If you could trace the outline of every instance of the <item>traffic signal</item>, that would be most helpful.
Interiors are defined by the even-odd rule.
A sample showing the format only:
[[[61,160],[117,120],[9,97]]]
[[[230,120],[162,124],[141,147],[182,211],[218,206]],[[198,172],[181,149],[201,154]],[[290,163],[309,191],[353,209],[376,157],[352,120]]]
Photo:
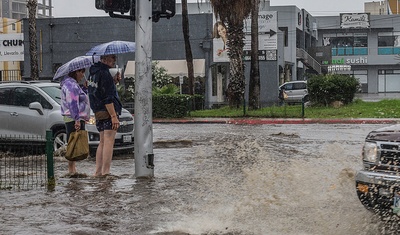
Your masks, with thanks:
[[[96,10],[97,9],[104,10],[106,13],[111,12],[120,12],[121,14],[129,12],[131,7],[131,0],[96,0],[95,3]]]
[[[135,20],[136,0],[95,0],[95,5],[96,9],[103,10],[107,13],[109,13],[111,17],[119,18],[123,18],[133,20]],[[176,12],[176,0],[152,0],[152,17],[154,22],[158,22],[160,18],[165,18],[169,19],[169,18],[174,16]],[[130,12],[130,16],[122,15],[118,15],[113,13],[115,12],[119,12],[122,14]]]
[[[161,18],[169,18],[174,16],[176,11],[176,0],[153,0],[152,3],[152,13],[153,15],[157,15]]]

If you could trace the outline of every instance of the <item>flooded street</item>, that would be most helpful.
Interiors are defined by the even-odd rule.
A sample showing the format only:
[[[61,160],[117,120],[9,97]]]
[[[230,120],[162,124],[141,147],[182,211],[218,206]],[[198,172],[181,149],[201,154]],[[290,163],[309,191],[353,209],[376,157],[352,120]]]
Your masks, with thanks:
[[[386,125],[380,124],[356,125],[339,124],[335,125],[314,124],[304,125],[230,125],[202,124],[154,124],[155,179],[149,180],[137,180],[134,176],[134,160],[130,158],[117,158],[113,160],[111,171],[113,175],[106,178],[93,178],[95,161],[89,160],[77,163],[78,171],[89,176],[85,178],[66,178],[67,162],[61,158],[56,158],[57,185],[54,191],[37,190],[23,191],[0,191],[0,218],[1,234],[187,234],[228,234],[285,235],[289,234],[304,235],[368,235],[383,234],[378,218],[364,208],[356,196],[354,177],[356,171],[361,169],[361,150],[366,134],[372,130]]]

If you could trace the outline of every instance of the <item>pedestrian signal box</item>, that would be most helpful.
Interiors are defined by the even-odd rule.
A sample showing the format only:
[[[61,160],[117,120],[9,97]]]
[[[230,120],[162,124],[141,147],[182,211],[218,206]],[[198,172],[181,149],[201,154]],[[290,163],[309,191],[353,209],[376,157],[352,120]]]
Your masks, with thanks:
[[[106,13],[113,12],[118,12],[122,14],[129,12],[131,7],[131,0],[95,0],[95,5],[96,9],[104,10]]]
[[[153,17],[161,18],[165,18],[169,19],[169,18],[174,16],[176,12],[176,0],[153,0],[152,3],[152,13]]]
[[[119,18],[123,18],[133,20],[135,20],[136,0],[95,0],[95,5],[96,9],[103,10],[107,13],[109,13],[111,17]],[[158,22],[160,18],[165,18],[169,19],[169,18],[174,16],[176,12],[176,0],[152,0],[152,16],[154,22]],[[130,12],[129,16],[127,15],[118,15],[113,12],[124,14]]]

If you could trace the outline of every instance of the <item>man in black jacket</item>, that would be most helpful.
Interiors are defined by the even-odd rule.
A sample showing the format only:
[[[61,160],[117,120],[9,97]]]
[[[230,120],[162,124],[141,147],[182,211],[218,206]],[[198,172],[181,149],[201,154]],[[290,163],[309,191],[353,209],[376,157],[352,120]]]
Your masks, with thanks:
[[[116,59],[116,55],[104,55],[100,57],[100,61],[94,64],[90,69],[90,75],[88,81],[88,85],[89,99],[91,108],[95,114],[96,120],[96,126],[100,134],[100,142],[96,154],[96,165],[95,176],[102,176],[110,174],[110,170],[113,153],[113,148],[116,134],[120,124],[118,117],[121,113],[122,107],[115,85],[115,80],[120,80],[120,76],[119,72],[114,79],[108,69],[115,67]]]

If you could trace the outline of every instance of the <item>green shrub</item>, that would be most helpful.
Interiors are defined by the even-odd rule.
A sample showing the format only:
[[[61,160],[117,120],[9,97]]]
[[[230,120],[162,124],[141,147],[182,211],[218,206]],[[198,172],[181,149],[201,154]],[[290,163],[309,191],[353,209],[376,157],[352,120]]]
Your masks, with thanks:
[[[155,86],[154,85],[152,90],[154,95],[155,94],[177,94],[179,93],[179,89],[176,85],[172,84],[168,84],[160,88]]]
[[[153,117],[158,118],[179,118],[187,116],[189,112],[189,101],[192,97],[190,95],[170,94],[153,94]]]
[[[309,100],[314,104],[327,106],[336,101],[340,101],[344,104],[348,104],[352,102],[354,98],[355,94],[358,90],[360,86],[359,81],[354,76],[338,74],[329,74],[325,75],[315,75],[308,79],[307,84],[309,96]]]

